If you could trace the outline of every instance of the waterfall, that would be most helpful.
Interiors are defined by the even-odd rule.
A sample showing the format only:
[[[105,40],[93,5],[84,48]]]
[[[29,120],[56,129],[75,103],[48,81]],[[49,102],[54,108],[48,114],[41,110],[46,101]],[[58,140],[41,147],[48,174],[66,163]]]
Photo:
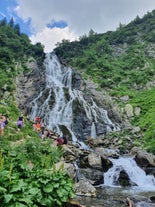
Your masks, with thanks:
[[[90,99],[89,103],[85,99],[82,91],[77,90],[72,88],[72,69],[68,67],[61,65],[57,57],[54,53],[49,53],[51,54],[46,54],[45,64],[46,70],[46,85],[44,90],[40,92],[40,94],[33,100],[31,104],[31,108],[30,119],[34,120],[36,116],[40,116],[44,121],[47,127],[51,130],[56,130],[60,135],[62,132],[60,126],[65,126],[70,133],[72,137],[73,142],[77,140],[77,136],[73,130],[72,123],[73,125],[73,112],[72,110],[74,101],[77,100],[83,108],[85,112],[87,118],[92,124],[92,129],[90,129],[90,132],[95,139],[96,133],[95,124],[101,120],[107,127],[107,131],[119,130],[119,127],[116,127],[109,118],[106,110],[99,108],[92,98]]]
[[[96,138],[96,128],[94,122],[92,122],[91,131],[91,138]]]
[[[113,167],[109,169],[105,174],[104,172],[104,185],[107,186],[115,186],[115,184],[114,184],[118,179],[121,171],[123,170],[128,174],[130,181],[134,183],[139,187],[153,189],[155,190],[155,179],[153,175],[146,175],[145,171],[144,171],[138,166],[133,158],[134,157],[121,157],[118,159],[109,159],[112,161],[113,165]]]

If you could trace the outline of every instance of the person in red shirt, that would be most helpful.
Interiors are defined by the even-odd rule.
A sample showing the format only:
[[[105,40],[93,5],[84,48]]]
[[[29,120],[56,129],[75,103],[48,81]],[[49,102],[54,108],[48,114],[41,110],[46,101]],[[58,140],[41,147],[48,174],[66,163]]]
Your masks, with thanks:
[[[64,141],[62,137],[59,136],[61,135],[58,135],[57,140],[57,145],[61,145],[65,142]]]

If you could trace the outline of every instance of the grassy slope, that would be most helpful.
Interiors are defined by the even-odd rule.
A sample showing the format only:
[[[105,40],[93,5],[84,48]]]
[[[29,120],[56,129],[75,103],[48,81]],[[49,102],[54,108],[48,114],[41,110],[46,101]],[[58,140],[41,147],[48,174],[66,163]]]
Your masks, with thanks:
[[[78,70],[86,80],[89,76],[95,82],[99,84],[98,90],[106,90],[117,102],[122,107],[124,107],[126,103],[119,102],[121,96],[128,95],[129,99],[128,103],[130,103],[135,107],[141,107],[141,114],[132,121],[133,126],[140,126],[141,128],[142,140],[135,140],[139,145],[143,145],[148,151],[155,153],[155,114],[154,104],[155,102],[155,89],[154,85],[155,73],[155,39],[154,35],[155,23],[155,11],[152,12],[147,14],[141,19],[138,17],[128,25],[120,25],[118,29],[114,32],[108,32],[104,34],[97,34],[91,31],[88,36],[84,35],[79,41],[72,42],[66,41],[60,42],[55,50],[56,54],[60,57],[61,61]]]

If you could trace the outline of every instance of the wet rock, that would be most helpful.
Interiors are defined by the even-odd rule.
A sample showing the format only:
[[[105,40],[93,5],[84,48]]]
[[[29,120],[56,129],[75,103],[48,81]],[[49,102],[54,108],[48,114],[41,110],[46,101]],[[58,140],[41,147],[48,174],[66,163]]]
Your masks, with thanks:
[[[143,168],[144,169],[148,168],[149,167],[155,167],[155,156],[153,154],[149,153],[144,150],[141,149],[137,147],[133,147],[131,151],[131,154],[134,155],[135,155],[135,160],[139,166]]]
[[[98,154],[92,152],[92,154],[91,152],[88,156],[88,160],[89,166],[95,169],[102,170],[103,169],[102,166],[102,160],[100,155],[96,155]]]
[[[79,172],[81,173],[79,174],[83,174],[86,178],[90,180],[91,184],[96,185],[103,184],[103,172],[95,169],[89,168],[80,168]]]
[[[154,204],[155,202],[155,196],[151,196],[150,199]]]
[[[127,173],[126,173],[123,169],[120,173],[118,180],[119,185],[124,186],[124,187],[127,186],[131,186],[130,179]]]
[[[86,180],[87,179],[82,178],[79,182],[75,184],[75,191],[76,195],[87,196],[93,197],[96,196],[96,191],[95,187]]]

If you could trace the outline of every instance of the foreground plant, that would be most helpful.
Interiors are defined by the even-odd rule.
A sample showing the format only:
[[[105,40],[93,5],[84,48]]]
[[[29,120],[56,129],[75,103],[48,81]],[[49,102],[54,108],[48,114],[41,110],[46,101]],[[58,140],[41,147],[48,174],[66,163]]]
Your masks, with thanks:
[[[62,153],[60,148],[52,148],[50,140],[46,143],[42,143],[36,139],[32,140],[28,140],[24,143],[18,146],[14,146],[13,148],[5,148],[4,144],[2,149],[1,147],[0,154],[0,197],[1,205],[5,207],[39,207],[43,206],[52,207],[61,206],[70,198],[74,196],[73,184],[72,180],[67,173],[63,171],[63,166],[57,171],[55,167],[55,163],[59,161]]]
[[[73,188],[73,184],[67,173],[60,171],[45,172],[45,170],[41,170],[31,171],[28,177],[26,178],[19,177],[18,173],[13,173],[11,177],[10,176],[10,172],[4,170],[0,172],[1,181],[0,179],[0,186],[4,186],[0,188],[0,195],[1,205],[7,207],[18,207],[16,206],[25,207],[35,207],[46,206],[53,207],[60,206],[70,198],[74,196]]]

